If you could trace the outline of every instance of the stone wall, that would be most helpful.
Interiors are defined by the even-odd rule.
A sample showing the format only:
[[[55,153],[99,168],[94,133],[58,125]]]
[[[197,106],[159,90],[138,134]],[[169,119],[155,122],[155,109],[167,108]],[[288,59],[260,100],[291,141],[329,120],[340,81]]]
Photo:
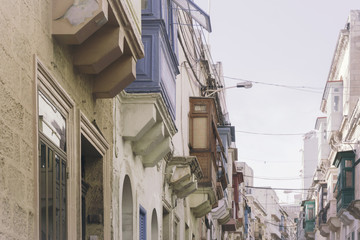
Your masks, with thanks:
[[[92,95],[92,77],[79,74],[72,64],[71,48],[60,44],[51,36],[51,0],[28,0],[24,1],[16,0],[14,1],[2,1],[0,8],[0,60],[1,64],[0,71],[0,215],[0,239],[38,239],[38,217],[37,148],[36,103],[35,56],[42,62],[60,85],[75,103],[75,108],[81,110],[91,122],[95,119],[100,130],[110,144],[110,152],[112,148],[111,144],[113,124],[112,115],[112,100],[95,100]],[[75,159],[68,159],[69,162]]]

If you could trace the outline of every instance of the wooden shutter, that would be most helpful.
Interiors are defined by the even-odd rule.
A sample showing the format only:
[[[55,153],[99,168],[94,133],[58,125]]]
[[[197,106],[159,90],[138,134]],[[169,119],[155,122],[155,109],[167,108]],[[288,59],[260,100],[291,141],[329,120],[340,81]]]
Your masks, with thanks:
[[[139,239],[142,240],[146,240],[146,213],[145,209],[143,209],[140,205],[139,225]]]

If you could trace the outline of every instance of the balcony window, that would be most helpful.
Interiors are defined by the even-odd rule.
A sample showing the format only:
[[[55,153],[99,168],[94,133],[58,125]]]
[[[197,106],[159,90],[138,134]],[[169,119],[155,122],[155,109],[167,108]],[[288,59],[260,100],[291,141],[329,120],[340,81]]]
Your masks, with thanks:
[[[342,152],[338,152],[336,156],[333,164],[338,168],[338,176],[336,186],[334,192],[334,196],[336,196],[337,202],[337,211],[347,207],[354,198],[354,169],[353,164],[354,166],[355,153],[352,151],[344,151]]]
[[[40,183],[40,233],[42,239],[67,239],[67,230],[66,226],[67,222],[66,207],[67,200],[66,181],[67,156],[66,151],[66,119],[60,111],[58,107],[51,102],[48,97],[38,91],[39,115],[39,161]]]
[[[321,184],[320,190],[319,193],[319,210],[325,209],[323,208],[326,206],[327,202],[327,184]]]
[[[315,202],[313,201],[306,201],[304,205],[305,207],[305,232],[313,232],[315,225]]]
[[[142,0],[142,39],[145,53],[145,57],[136,62],[136,80],[126,88],[126,92],[131,93],[160,93],[173,120],[175,120],[176,94],[176,75],[179,74],[177,50],[177,29],[176,18],[172,0],[163,0],[159,1],[151,0]]]

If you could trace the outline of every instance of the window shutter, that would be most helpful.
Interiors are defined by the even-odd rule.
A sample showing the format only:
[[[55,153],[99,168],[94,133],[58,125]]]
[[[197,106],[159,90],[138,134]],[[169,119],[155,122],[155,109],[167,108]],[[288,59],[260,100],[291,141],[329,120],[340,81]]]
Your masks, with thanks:
[[[145,208],[144,210],[141,206],[140,208],[139,225],[139,239],[142,240],[146,240],[146,213]]]

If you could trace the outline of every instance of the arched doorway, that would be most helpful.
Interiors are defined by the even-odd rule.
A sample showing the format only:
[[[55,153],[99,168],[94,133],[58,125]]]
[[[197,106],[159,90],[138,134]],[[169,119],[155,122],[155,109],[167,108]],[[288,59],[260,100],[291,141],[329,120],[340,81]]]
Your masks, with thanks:
[[[122,200],[122,209],[121,207],[122,213],[122,239],[125,240],[129,239],[133,239],[133,205],[132,192],[130,178],[127,176],[125,176],[123,187]]]
[[[159,239],[158,232],[158,223],[157,216],[155,208],[152,213],[151,222],[151,240],[157,240]]]

